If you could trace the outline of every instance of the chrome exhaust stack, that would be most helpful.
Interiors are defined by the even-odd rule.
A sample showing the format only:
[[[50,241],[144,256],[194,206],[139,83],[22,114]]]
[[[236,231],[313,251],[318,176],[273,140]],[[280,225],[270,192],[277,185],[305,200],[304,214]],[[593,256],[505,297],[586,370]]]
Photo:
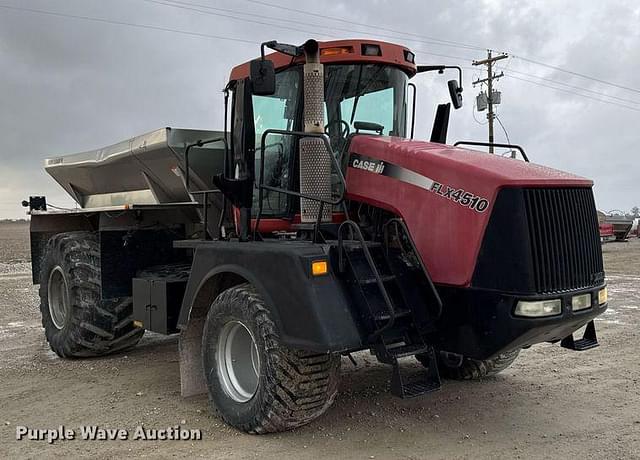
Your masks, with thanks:
[[[315,137],[307,137],[299,140],[300,193],[310,196],[314,196],[327,201],[331,201],[331,183],[332,161],[322,139]],[[309,40],[302,46],[305,56],[305,62],[303,69],[304,111],[303,115],[304,129],[305,133],[323,133],[325,124],[324,117],[324,77],[323,66],[320,62],[320,53],[318,41]],[[300,198],[301,223],[312,223],[317,221],[321,203],[317,201]],[[325,203],[322,207],[321,222],[328,222],[332,220],[332,206]]]

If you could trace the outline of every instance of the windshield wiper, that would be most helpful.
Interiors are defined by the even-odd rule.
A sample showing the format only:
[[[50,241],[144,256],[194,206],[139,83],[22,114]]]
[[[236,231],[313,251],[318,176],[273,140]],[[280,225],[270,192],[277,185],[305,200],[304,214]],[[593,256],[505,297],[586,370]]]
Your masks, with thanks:
[[[363,95],[369,86],[374,80],[378,75],[385,67],[384,65],[380,65],[376,71],[368,80],[361,90],[358,91],[361,81],[362,72],[363,66],[360,66],[357,84],[356,89],[356,94],[350,120],[350,124],[353,125],[354,120],[358,102],[360,97]]]
[[[355,114],[360,95],[358,91],[358,90],[360,86],[362,73],[363,66],[359,66],[358,81],[357,79],[356,90],[356,94],[352,111],[350,119],[350,125],[353,125],[354,117],[355,119]]]

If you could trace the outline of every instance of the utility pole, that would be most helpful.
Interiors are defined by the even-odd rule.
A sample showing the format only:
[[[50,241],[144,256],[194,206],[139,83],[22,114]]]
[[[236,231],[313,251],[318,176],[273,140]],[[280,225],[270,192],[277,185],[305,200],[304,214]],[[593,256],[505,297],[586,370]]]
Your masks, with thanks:
[[[508,58],[508,54],[501,54],[497,56],[492,56],[492,51],[488,49],[488,54],[487,59],[472,62],[473,66],[483,65],[487,65],[487,78],[483,79],[479,79],[472,83],[474,87],[478,84],[485,83],[486,81],[488,87],[487,98],[488,111],[487,115],[489,132],[489,143],[494,144],[494,132],[493,121],[495,117],[493,109],[494,102],[493,99],[493,80],[501,78],[505,74],[493,75],[493,63],[499,60]],[[494,153],[494,149],[493,145],[489,145],[489,153]]]

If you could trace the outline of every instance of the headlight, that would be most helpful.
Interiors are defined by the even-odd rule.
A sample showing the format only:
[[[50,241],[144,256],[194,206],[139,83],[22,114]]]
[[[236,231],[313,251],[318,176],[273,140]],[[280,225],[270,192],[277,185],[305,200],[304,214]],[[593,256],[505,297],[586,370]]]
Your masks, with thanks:
[[[578,295],[572,297],[572,311],[578,311],[583,310],[591,307],[591,293],[586,294]]]
[[[551,299],[553,300],[529,301],[519,301],[515,309],[515,315],[526,317],[544,317],[557,315],[561,314],[562,308],[561,299]]]

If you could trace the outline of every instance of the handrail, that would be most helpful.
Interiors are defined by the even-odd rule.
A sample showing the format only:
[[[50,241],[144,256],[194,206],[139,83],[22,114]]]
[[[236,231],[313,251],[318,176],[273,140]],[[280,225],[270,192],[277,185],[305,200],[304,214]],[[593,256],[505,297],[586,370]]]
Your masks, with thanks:
[[[227,141],[226,136],[222,137],[206,140],[199,140],[193,143],[187,145],[185,152],[185,185],[188,193],[194,194],[199,193],[203,193],[207,192],[209,193],[217,191],[219,189],[213,189],[202,191],[190,191],[190,182],[189,153],[192,147],[201,147],[207,144],[223,141],[225,148],[225,153],[228,149],[228,145]]]
[[[259,206],[253,233],[255,241],[258,234],[259,225],[263,210],[263,191],[267,190],[319,202],[321,203],[319,216],[315,226],[319,226],[324,205],[334,206],[339,204],[343,201],[346,188],[346,181],[339,164],[333,152],[328,136],[323,133],[313,133],[275,129],[266,129],[262,135],[261,140],[261,150],[263,153],[260,158],[260,178],[258,186],[259,200]],[[342,192],[336,200],[329,200],[278,187],[269,186],[264,184],[265,148],[267,135],[268,136],[273,134],[286,135],[298,138],[311,137],[322,139],[325,145],[327,154],[329,155],[340,180],[342,187]],[[313,233],[317,236],[317,230]]]
[[[530,161],[524,150],[521,146],[515,144],[501,143],[495,143],[476,141],[458,141],[452,145],[455,146],[461,145],[482,146],[506,148],[513,148],[519,150],[525,162],[530,162]]]
[[[411,82],[409,84],[408,82],[408,87],[412,87],[413,91],[412,92],[412,116],[411,120],[410,137],[411,141],[414,137],[415,125],[416,106],[416,102],[417,88],[415,84]]]
[[[228,148],[226,133],[225,136],[207,140],[199,140],[193,143],[187,145],[184,155],[185,157],[185,187],[188,193],[192,195],[203,195],[203,227],[204,239],[208,240],[208,210],[209,204],[208,199],[210,193],[219,193],[220,189],[211,189],[195,191],[190,191],[190,178],[189,155],[190,150],[194,147],[201,147],[207,144],[223,141],[225,149],[225,166],[226,164],[226,159]],[[223,208],[227,204],[223,202]],[[222,221],[223,214],[222,213],[220,221]]]
[[[356,222],[349,220],[345,220],[338,228],[338,261],[340,272],[344,271],[343,249],[343,228],[350,227],[355,230],[355,233],[363,250],[363,252],[376,281],[376,283],[382,295],[390,315],[390,317],[386,324],[372,333],[369,338],[370,342],[376,339],[385,331],[394,325],[396,317],[396,312],[392,301],[388,294],[381,277],[378,271],[359,227]]]
[[[422,259],[403,219],[399,218],[392,218],[383,225],[383,235],[386,250],[388,250],[388,246],[387,242],[388,238],[388,226],[393,223],[397,226],[400,226],[406,235],[412,250],[416,256],[418,262],[425,276],[436,301],[438,311],[436,319],[441,317],[443,308],[443,304],[429,273]]]

